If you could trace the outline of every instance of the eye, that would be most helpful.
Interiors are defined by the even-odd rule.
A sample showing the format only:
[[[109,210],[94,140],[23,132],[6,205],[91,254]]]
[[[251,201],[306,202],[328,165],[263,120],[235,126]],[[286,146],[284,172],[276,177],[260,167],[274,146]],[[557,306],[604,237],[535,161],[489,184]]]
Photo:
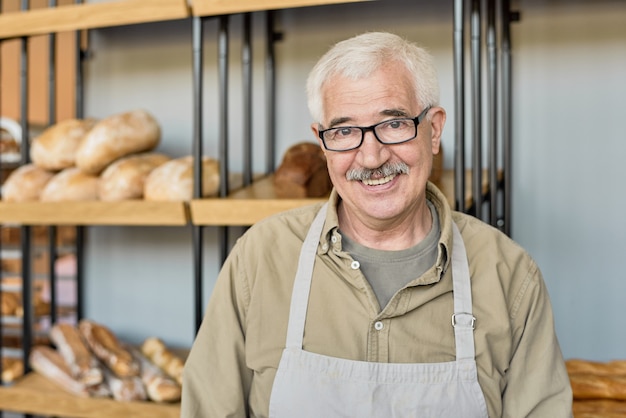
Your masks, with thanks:
[[[343,137],[349,137],[353,135],[354,133],[354,129],[350,127],[340,127],[342,128],[337,128],[335,132],[335,136],[340,138]]]
[[[408,125],[407,120],[403,119],[393,119],[383,124],[382,128],[385,129],[389,129],[393,130],[400,129],[405,129]]]

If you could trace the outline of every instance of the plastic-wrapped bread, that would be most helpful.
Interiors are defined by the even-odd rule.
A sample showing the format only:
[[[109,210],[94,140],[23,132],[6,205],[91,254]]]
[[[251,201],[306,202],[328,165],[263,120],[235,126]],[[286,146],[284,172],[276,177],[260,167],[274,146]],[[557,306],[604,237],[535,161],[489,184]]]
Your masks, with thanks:
[[[101,383],[103,380],[102,372],[95,357],[89,349],[86,343],[78,330],[74,325],[62,323],[57,323],[50,328],[49,336],[52,341],[70,369],[73,377],[87,386],[93,386]]]
[[[17,202],[38,201],[42,192],[47,184],[55,175],[55,173],[44,169],[33,164],[27,164],[21,166],[12,172],[6,180],[2,188],[2,200],[9,202]]]
[[[97,122],[87,134],[81,143],[76,153],[76,166],[85,172],[93,174],[98,174],[106,167],[114,161],[118,159],[131,154],[149,151],[155,148],[160,141],[161,131],[159,124],[151,114],[144,110],[139,109],[110,116]]]
[[[72,374],[68,366],[59,352],[48,346],[33,346],[29,355],[29,361],[32,369],[51,380],[65,390],[78,396],[85,397],[89,397],[90,393],[84,384],[73,378]]]
[[[118,401],[142,401],[147,400],[147,395],[142,380],[138,376],[124,377],[123,378],[118,376],[111,370],[105,367],[103,370],[104,380],[110,391],[114,399]]]
[[[145,181],[147,177],[154,169],[170,160],[170,157],[163,154],[153,153],[142,153],[121,158],[111,164],[101,172],[98,189],[98,196],[101,201],[116,201],[134,199],[140,199],[143,197]]]
[[[180,384],[182,385],[182,379],[184,364],[183,360],[166,347],[163,341],[155,337],[148,337],[141,346],[141,352],[151,361],[173,378]]]
[[[31,159],[34,164],[42,168],[53,171],[57,171],[74,166],[76,153],[80,145],[88,132],[96,123],[96,119],[68,119],[59,122],[44,130],[39,136],[34,138],[31,144],[30,153]]]
[[[141,371],[141,379],[144,385],[148,398],[153,401],[158,402],[176,402],[180,400],[181,396],[181,386],[172,378],[165,374],[163,370],[147,358],[142,352],[135,348],[128,347],[129,350],[140,365]]]
[[[192,155],[171,160],[161,165],[152,171],[146,179],[144,191],[144,199],[152,201],[188,201],[192,199],[193,195],[193,169],[194,161]],[[219,187],[219,162],[209,157],[203,157],[202,172],[202,196],[207,197],[217,194]]]
[[[122,378],[139,376],[140,369],[138,364],[129,351],[125,349],[114,333],[107,327],[103,325],[87,319],[82,319],[78,325],[78,329],[89,347],[96,357],[118,377]]]
[[[40,200],[45,202],[64,201],[92,201],[97,200],[98,176],[93,175],[86,173],[75,167],[70,167],[58,173],[47,183],[40,196]]]

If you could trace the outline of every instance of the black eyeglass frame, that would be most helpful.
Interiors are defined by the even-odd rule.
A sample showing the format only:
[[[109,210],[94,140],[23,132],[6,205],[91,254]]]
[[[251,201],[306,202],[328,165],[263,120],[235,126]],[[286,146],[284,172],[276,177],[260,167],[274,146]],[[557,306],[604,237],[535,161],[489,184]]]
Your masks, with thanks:
[[[396,118],[383,121],[367,127],[353,126],[344,126],[331,128],[319,131],[318,134],[326,150],[336,152],[344,152],[358,149],[363,144],[365,133],[371,131],[378,142],[387,145],[392,145],[404,143],[412,140],[417,137],[418,126],[427,114],[427,113],[433,106],[427,106],[420,114],[413,118]],[[383,142],[378,136],[375,129],[380,125],[395,121],[396,120],[413,120],[415,127],[415,132],[413,136],[407,139],[397,142]],[[343,129],[347,128],[354,129],[359,129],[361,132],[361,139],[357,145],[353,147],[345,149],[337,149],[329,148],[324,138],[325,133],[332,130]]]

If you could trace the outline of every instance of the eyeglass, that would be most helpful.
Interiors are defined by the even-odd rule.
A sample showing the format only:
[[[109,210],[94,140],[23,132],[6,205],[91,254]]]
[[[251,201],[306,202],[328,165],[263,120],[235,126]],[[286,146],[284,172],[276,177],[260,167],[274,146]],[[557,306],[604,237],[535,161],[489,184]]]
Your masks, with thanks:
[[[417,136],[417,127],[432,107],[428,105],[419,115],[414,118],[397,118],[384,121],[367,127],[349,126],[343,126],[319,131],[319,135],[326,150],[340,152],[352,150],[361,147],[366,132],[372,131],[376,139],[383,144],[398,144],[410,141]]]

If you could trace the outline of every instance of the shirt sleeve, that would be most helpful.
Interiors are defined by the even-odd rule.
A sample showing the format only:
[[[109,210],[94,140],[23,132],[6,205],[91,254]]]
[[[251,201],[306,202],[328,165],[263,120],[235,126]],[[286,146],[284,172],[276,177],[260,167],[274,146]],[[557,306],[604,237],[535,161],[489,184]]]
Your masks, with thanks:
[[[503,416],[512,418],[521,417],[572,417],[572,392],[562,353],[555,332],[553,314],[549,297],[543,278],[536,264],[532,263],[528,276],[518,295],[516,307],[512,314],[515,332],[514,338],[518,342],[505,377],[505,387],[503,393]]]
[[[205,315],[185,365],[183,377],[181,409],[181,418],[204,418],[247,417],[247,400],[253,372],[246,367],[245,359],[244,334],[246,295],[244,272],[239,263],[237,245],[230,254],[219,274],[208,304]]]

